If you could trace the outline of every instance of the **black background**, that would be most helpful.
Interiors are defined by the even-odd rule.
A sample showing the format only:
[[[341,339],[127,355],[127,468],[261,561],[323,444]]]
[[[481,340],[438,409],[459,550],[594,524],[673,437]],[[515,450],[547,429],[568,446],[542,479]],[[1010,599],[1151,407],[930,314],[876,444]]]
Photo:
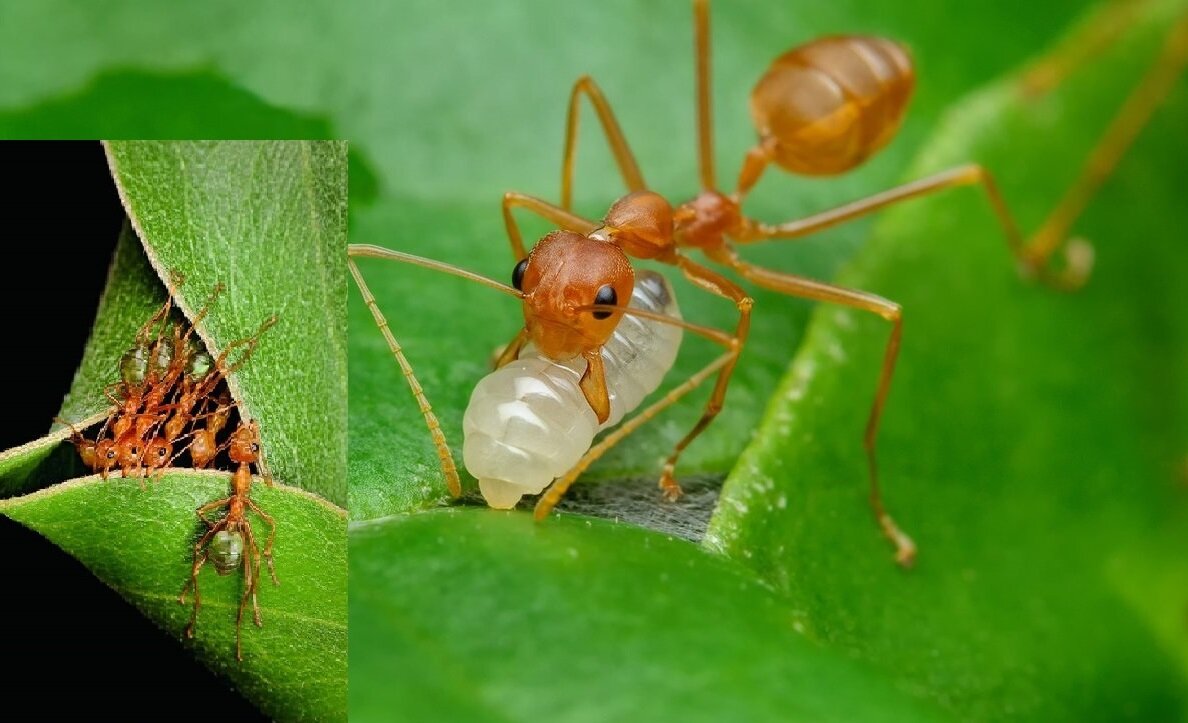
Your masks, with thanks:
[[[0,516],[0,651],[8,671],[1,684],[5,719],[258,720],[261,715],[226,683],[195,661],[181,643],[162,632],[72,558],[32,531]],[[6,241],[0,276],[0,336],[4,357],[3,402],[0,406],[0,451],[45,435],[66,393],[83,352],[124,215],[99,142],[0,142],[0,169],[6,174],[3,236]]]

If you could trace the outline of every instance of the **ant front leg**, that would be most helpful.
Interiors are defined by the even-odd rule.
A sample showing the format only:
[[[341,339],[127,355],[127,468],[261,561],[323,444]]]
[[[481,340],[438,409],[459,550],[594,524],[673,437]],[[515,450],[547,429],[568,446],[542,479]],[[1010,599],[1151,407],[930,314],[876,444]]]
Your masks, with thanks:
[[[204,505],[195,511],[200,520],[206,524],[211,530],[223,521],[211,522],[205,515],[206,513],[225,507],[231,502],[232,498],[228,497]]]
[[[896,549],[896,561],[906,568],[914,562],[916,551],[915,543],[898,526],[885,509],[879,485],[876,458],[876,442],[882,414],[900,347],[902,327],[902,314],[900,305],[876,295],[835,286],[793,275],[776,272],[746,263],[731,251],[714,254],[715,260],[730,266],[745,278],[760,286],[781,293],[801,298],[838,304],[876,314],[893,325],[885,350],[878,385],[865,430],[864,439],[870,484],[870,503],[876,519],[884,534]]]
[[[380,310],[375,298],[365,281],[353,258],[348,255],[347,264],[366,305],[371,312],[374,320],[408,384],[422,414],[439,458],[440,467],[448,490],[451,496],[455,498],[461,496],[461,486],[460,477],[440,423],[429,402],[426,395],[402,349],[392,333],[386,318]],[[358,252],[357,248],[353,247],[347,250]]]
[[[579,104],[582,94],[588,98],[597,115],[617,165],[629,192],[644,190],[646,186],[637,162],[629,147],[625,136],[609,104],[601,90],[590,76],[583,76],[575,82],[570,94],[566,123],[566,134],[562,166],[561,189],[561,208],[568,211],[572,206],[572,191],[579,122]]]

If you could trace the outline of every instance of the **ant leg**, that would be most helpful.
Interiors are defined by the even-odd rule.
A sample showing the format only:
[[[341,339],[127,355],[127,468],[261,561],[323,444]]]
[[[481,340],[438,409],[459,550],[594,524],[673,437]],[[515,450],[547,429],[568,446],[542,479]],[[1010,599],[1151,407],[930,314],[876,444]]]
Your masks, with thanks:
[[[1026,251],[1036,265],[1043,266],[1107,179],[1111,176],[1134,141],[1170,92],[1188,60],[1188,14],[1184,14],[1169,33],[1159,55],[1129,95],[1088,157],[1076,179],[1033,237]]]
[[[255,578],[253,574],[252,561],[253,555],[250,546],[243,556],[244,580],[244,591],[238,608],[236,620],[236,658],[241,664],[243,659],[241,642],[242,622],[243,613],[248,600],[254,593]],[[250,529],[245,525],[244,529],[247,535],[247,540],[251,541]]]
[[[989,198],[1012,251],[1020,263],[1025,276],[1035,276],[1058,289],[1075,289],[1085,283],[1092,265],[1092,248],[1083,240],[1073,239],[1065,246],[1066,268],[1055,274],[1048,269],[1049,259],[1067,237],[1069,230],[1110,175],[1173,86],[1188,60],[1188,15],[1184,15],[1170,31],[1157,59],[1129,95],[1091,152],[1080,173],[1035,234],[1024,240],[990,174],[979,165],[962,166],[799,220],[777,225],[750,223],[737,240],[747,242],[778,238],[797,238],[880,209],[897,202],[956,186],[981,184]],[[766,151],[758,147],[750,152],[739,180],[739,194],[743,193],[754,183],[766,162]]]
[[[537,502],[534,511],[534,519],[543,520],[553,509],[568,489],[587,468],[619,442],[669,406],[676,402],[710,377],[728,365],[733,365],[739,353],[733,350],[724,354],[671,390],[662,398],[612,431],[588,450],[570,471],[553,482]],[[723,334],[728,345],[730,337]]]
[[[274,519],[264,511],[249,498],[247,501],[248,506],[269,525],[270,531],[263,551],[263,555],[268,565],[271,578],[275,585],[280,585],[279,581],[276,576],[272,554],[276,533],[276,525]]]
[[[400,346],[391,331],[387,322],[356,264],[353,258],[348,257],[348,267],[390,350],[401,370],[408,384],[424,418],[438,455],[441,469],[451,496],[458,498],[461,494],[461,482],[456,466],[438,419]]]
[[[677,444],[665,463],[659,484],[667,499],[675,500],[682,492],[672,473],[683,449],[707,427],[720,410],[730,377],[748,333],[752,301],[742,290],[727,279],[679,255],[676,263],[693,283],[710,292],[735,301],[740,311],[739,323],[734,335],[632,308],[618,309],[624,313],[680,326],[725,347],[728,351],[668,393],[663,398],[615,429],[590,449],[566,475],[554,481],[537,503],[534,513],[536,519],[544,519],[580,474],[617,443],[714,374],[718,375],[717,382],[701,418],[690,432]],[[599,309],[595,306],[586,309]]]
[[[197,516],[210,528],[214,528],[223,522],[221,519],[219,522],[213,522],[206,518],[205,514],[228,505],[232,499],[230,496],[204,505],[196,510]]]
[[[1055,247],[1041,241],[1039,233],[1030,241],[1024,240],[991,174],[980,165],[968,164],[944,171],[805,218],[774,225],[749,221],[735,240],[746,243],[777,239],[799,238],[877,211],[902,201],[935,193],[950,188],[979,184],[990,202],[1010,249],[1020,264],[1021,273],[1025,276],[1037,276],[1054,287],[1067,290],[1076,289],[1086,281],[1092,266],[1092,248],[1078,238],[1066,247],[1067,265],[1061,273],[1053,274],[1047,270],[1048,256]]]
[[[1067,39],[1056,50],[1047,53],[1025,70],[1021,83],[1023,91],[1030,96],[1039,96],[1059,86],[1076,71],[1102,53],[1119,40],[1125,30],[1132,25],[1143,3],[1132,0],[1113,0],[1092,18],[1084,30]]]
[[[876,460],[876,444],[879,426],[900,346],[902,327],[902,314],[900,305],[876,295],[826,284],[802,277],[772,271],[746,263],[732,253],[718,254],[715,259],[730,266],[741,275],[759,286],[778,292],[806,299],[834,303],[876,314],[893,325],[885,350],[878,385],[865,430],[864,439],[870,484],[870,504],[883,533],[895,547],[897,562],[906,567],[913,563],[916,552],[915,544],[896,524],[885,509],[879,485]]]
[[[579,101],[583,94],[588,98],[598,117],[611,150],[628,190],[633,192],[646,189],[646,185],[638,165],[614,114],[602,91],[591,77],[584,75],[576,81],[571,91],[568,106],[561,183],[561,208],[568,211],[572,205],[572,191],[579,122]]]
[[[680,454],[710,424],[720,411],[725,398],[727,388],[739,355],[748,336],[753,299],[740,287],[716,272],[698,264],[680,254],[676,258],[676,264],[689,281],[704,290],[732,301],[739,310],[739,319],[735,332],[730,341],[731,357],[721,368],[715,385],[702,416],[689,433],[679,441],[665,462],[659,484],[666,498],[673,501],[683,494],[674,476],[674,469]]]
[[[222,353],[215,362],[215,369],[218,369],[223,377],[238,370],[244,364],[248,361],[253,354],[263,333],[275,325],[279,317],[274,313],[266,319],[252,336],[229,342]],[[225,364],[232,350],[241,346],[246,347],[240,357],[227,367]]]
[[[226,288],[222,282],[217,282],[210,295],[203,306],[189,323],[189,327],[181,338],[182,346],[188,340],[194,331],[195,326],[202,321],[208,313],[210,307],[217,298]]]
[[[211,538],[216,534],[218,530],[223,529],[226,525],[220,524],[211,527],[195,545],[194,550],[194,557],[190,579],[183,587],[178,599],[179,604],[185,604],[186,591],[192,587],[194,592],[194,601],[190,620],[185,631],[186,638],[192,638],[200,603],[200,596],[198,580],[199,573],[207,558],[205,547]]]
[[[572,213],[566,209],[532,196],[512,191],[504,193],[502,204],[502,212],[506,230],[513,254],[518,262],[527,257],[522,235],[513,214],[513,208],[523,208],[541,217],[562,229],[587,235],[598,228],[599,224]]]
[[[695,0],[693,9],[694,13],[694,35],[696,87],[696,103],[699,173],[702,188],[706,190],[716,189],[714,168],[710,82],[709,19],[708,0]]]
[[[253,622],[258,627],[263,627],[261,614],[258,603],[258,582],[260,577],[261,559],[261,554],[250,525],[245,522],[244,527],[245,540],[249,551],[254,562],[254,566],[252,576],[251,597],[253,608]]]

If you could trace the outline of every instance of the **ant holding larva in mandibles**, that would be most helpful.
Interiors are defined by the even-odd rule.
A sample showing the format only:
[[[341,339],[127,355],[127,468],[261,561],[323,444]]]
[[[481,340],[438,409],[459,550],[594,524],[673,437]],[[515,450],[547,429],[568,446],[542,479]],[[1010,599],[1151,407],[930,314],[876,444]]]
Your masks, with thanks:
[[[752,91],[751,105],[760,140],[746,155],[733,193],[722,193],[715,179],[709,98],[709,25],[707,0],[694,0],[700,194],[676,206],[648,188],[609,105],[598,86],[588,76],[578,80],[570,96],[559,206],[518,192],[505,194],[502,212],[515,258],[515,290],[483,280],[525,300],[525,327],[499,358],[504,366],[527,350],[555,363],[581,358],[572,370],[587,407],[600,425],[610,420],[603,349],[622,313],[648,318],[661,315],[628,311],[616,303],[631,294],[628,256],[674,264],[693,284],[736,303],[740,318],[733,335],[672,321],[726,345],[727,352],[590,450],[547,490],[536,506],[536,517],[545,517],[579,474],[617,441],[700,382],[716,374],[716,383],[700,420],[677,444],[665,463],[659,484],[670,499],[681,494],[673,473],[681,452],[717,415],[748,330],[752,299],[738,285],[686,256],[691,248],[764,288],[815,301],[827,301],[876,314],[893,325],[864,436],[872,506],[883,533],[895,545],[897,561],[908,566],[914,559],[915,545],[886,512],[880,495],[875,456],[878,430],[900,344],[902,317],[900,306],[882,297],[748,264],[739,258],[732,244],[802,237],[903,201],[956,186],[981,185],[1023,274],[1058,288],[1075,289],[1085,282],[1092,264],[1091,247],[1077,240],[1067,244],[1065,268],[1054,271],[1048,262],[1091,197],[1111,171],[1167,91],[1185,59],[1184,22],[1172,33],[1158,61],[1129,97],[1091,155],[1089,163],[1037,233],[1025,241],[990,175],[978,165],[961,166],[803,219],[776,224],[758,222],[742,214],[742,202],[770,165],[804,175],[835,175],[853,169],[890,142],[898,130],[914,85],[914,71],[906,50],[892,41],[874,37],[838,36],[812,41],[778,57]],[[584,94],[593,104],[629,193],[613,204],[601,223],[582,218],[570,211],[579,100]],[[451,491],[459,491],[456,471],[429,405],[352,262],[353,273],[413,388],[431,428]],[[531,211],[559,227],[527,253],[512,213],[516,207]],[[385,256],[474,277],[443,264],[370,247],[353,247],[353,255]],[[529,439],[540,415],[526,415],[517,420],[502,419],[502,433]],[[534,463],[556,451],[547,447],[534,451]],[[474,430],[467,424],[467,446]]]
[[[570,231],[623,248],[629,256],[677,265],[691,282],[737,303],[741,320],[734,339],[742,346],[751,301],[739,287],[692,264],[684,253],[693,248],[762,288],[815,301],[825,301],[876,314],[893,325],[864,436],[870,482],[870,500],[881,529],[895,547],[897,560],[907,566],[914,558],[915,546],[886,512],[880,493],[875,455],[878,430],[901,341],[902,313],[899,305],[882,297],[752,265],[739,258],[733,244],[800,238],[903,201],[958,186],[981,185],[1023,275],[1062,289],[1076,289],[1085,282],[1092,264],[1092,249],[1077,238],[1066,244],[1066,266],[1057,272],[1048,265],[1091,196],[1110,173],[1166,93],[1186,59],[1185,21],[1170,36],[1160,59],[1133,92],[1092,153],[1084,171],[1031,239],[1023,237],[991,175],[979,165],[967,164],[808,217],[777,224],[762,223],[744,215],[741,204],[771,164],[791,173],[813,176],[837,175],[855,168],[884,147],[897,134],[916,81],[908,51],[894,41],[870,36],[829,36],[805,44],[778,56],[751,91],[751,114],[760,138],[744,159],[733,193],[723,193],[716,182],[709,91],[709,1],[694,0],[698,161],[701,190],[693,199],[674,205],[648,188],[606,97],[590,77],[580,78],[573,87],[568,106],[559,207],[521,193],[505,193],[503,215],[517,263],[528,258],[512,210],[523,207]],[[593,106],[629,193],[614,203],[600,224],[576,217],[570,212],[577,137],[579,101],[584,94]],[[680,452],[719,412],[734,363],[721,368],[717,383],[701,420],[678,444],[664,466],[660,484],[667,491],[674,490],[673,469]],[[575,475],[566,475],[546,493],[536,511],[547,513]]]

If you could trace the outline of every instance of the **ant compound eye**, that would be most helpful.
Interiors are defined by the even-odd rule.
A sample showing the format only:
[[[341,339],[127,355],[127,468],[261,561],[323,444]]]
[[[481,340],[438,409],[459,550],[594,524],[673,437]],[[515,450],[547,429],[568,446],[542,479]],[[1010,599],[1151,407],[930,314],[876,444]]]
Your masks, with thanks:
[[[251,444],[251,449],[253,453],[255,453],[259,451],[259,444],[254,442],[252,443]]]
[[[109,449],[106,454],[106,458],[109,459],[114,459],[116,455],[116,453],[114,449]]]
[[[523,277],[529,260],[526,258],[522,260],[514,267],[512,275],[512,285],[518,290],[523,291],[522,287]]]
[[[167,450],[163,447],[159,447],[158,450],[158,456],[162,458],[163,458],[168,455],[167,454]]]
[[[602,305],[617,305],[617,295],[614,289],[611,285],[604,285],[599,288],[595,298],[595,303]],[[603,310],[598,310],[593,312],[594,319],[605,319],[611,316],[612,312]]]

